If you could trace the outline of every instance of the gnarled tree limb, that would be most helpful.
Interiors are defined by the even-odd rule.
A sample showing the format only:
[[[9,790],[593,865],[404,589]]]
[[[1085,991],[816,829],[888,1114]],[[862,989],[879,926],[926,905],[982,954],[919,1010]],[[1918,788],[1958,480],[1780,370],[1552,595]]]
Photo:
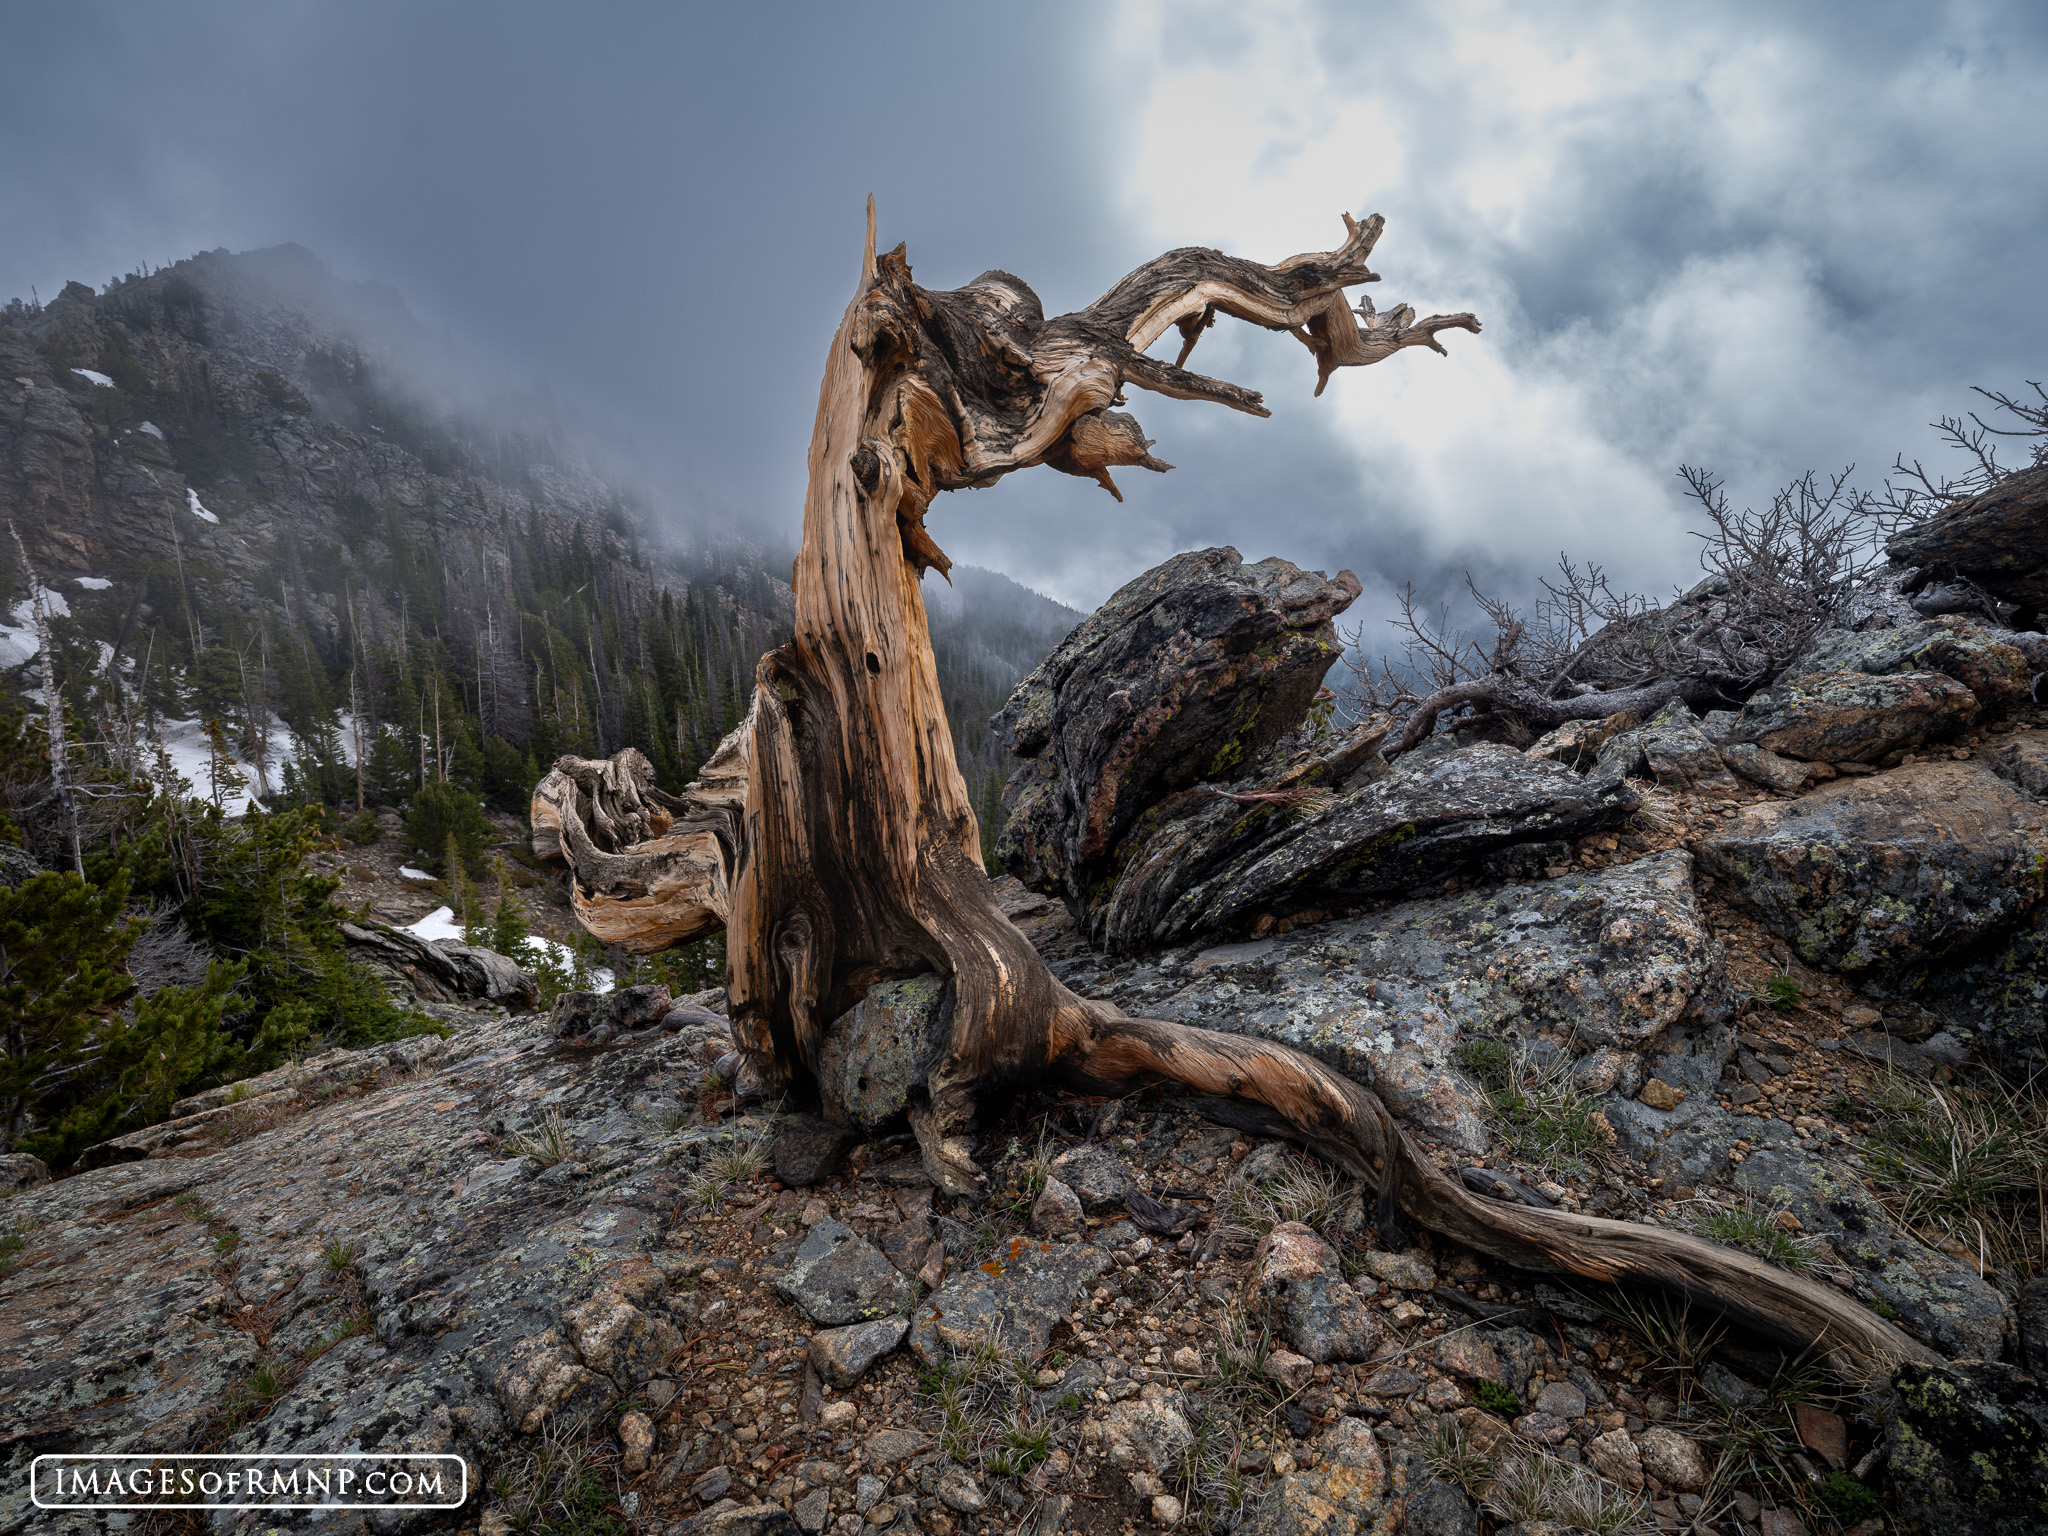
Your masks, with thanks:
[[[1672,1232],[1480,1201],[1436,1171],[1368,1090],[1283,1045],[1130,1017],[1069,992],[997,906],[979,856],[980,837],[944,716],[918,578],[945,558],[922,524],[934,495],[1042,463],[1095,478],[1115,493],[1108,468],[1126,463],[1163,471],[1134,420],[1113,410],[1126,384],[1266,415],[1258,394],[1149,357],[1145,349],[1173,327],[1187,350],[1219,312],[1297,336],[1316,354],[1320,387],[1336,368],[1376,363],[1447,328],[1479,329],[1469,314],[1416,321],[1405,306],[1360,326],[1344,290],[1376,279],[1365,263],[1384,221],[1348,219],[1342,245],[1266,266],[1202,248],[1172,251],[1139,268],[1084,311],[1047,321],[1027,284],[996,271],[948,293],[919,288],[901,248],[876,256],[872,203],[862,281],[828,353],[811,448],[792,642],[761,658],[751,714],[682,797],[661,794],[636,751],[599,763],[563,758],[535,793],[535,849],[571,863],[577,916],[595,933],[644,952],[725,925],[732,1029],[757,1083],[800,1086],[816,1073],[824,1033],[882,979],[935,972],[950,994],[949,1022],[907,1111],[931,1178],[956,1196],[982,1189],[964,1134],[983,1095],[1046,1078],[1096,1086],[1166,1079],[1261,1106],[1277,1127],[1380,1188],[1379,1221],[1390,1236],[1396,1202],[1420,1223],[1527,1268],[1674,1285],[1798,1346],[1816,1344],[1852,1365],[1925,1354],[1888,1324],[1808,1283]]]

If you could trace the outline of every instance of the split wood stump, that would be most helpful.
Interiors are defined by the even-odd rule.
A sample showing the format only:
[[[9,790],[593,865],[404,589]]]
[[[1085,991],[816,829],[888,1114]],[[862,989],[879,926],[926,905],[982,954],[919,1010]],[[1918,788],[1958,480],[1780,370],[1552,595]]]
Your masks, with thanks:
[[[1452,329],[1480,331],[1476,318],[1349,305],[1345,290],[1378,279],[1366,263],[1385,221],[1349,217],[1340,246],[1265,265],[1200,247],[1173,250],[1139,267],[1086,309],[1048,320],[1029,285],[999,270],[946,293],[917,286],[903,248],[876,255],[872,200],[860,282],[828,351],[811,446],[801,549],[794,567],[795,637],[760,660],[751,710],[681,797],[660,792],[641,753],[559,761],[534,792],[535,851],[570,863],[575,915],[595,937],[643,954],[725,930],[730,1018],[747,1088],[768,1093],[811,1085],[826,1032],[880,982],[934,974],[946,989],[941,1033],[920,1055],[905,1107],[932,1182],[956,1197],[984,1189],[965,1134],[980,1099],[1044,1081],[1100,1094],[1171,1081],[1229,1102],[1233,1122],[1293,1139],[1377,1188],[1381,1238],[1396,1243],[1395,1206],[1424,1227],[1526,1270],[1661,1285],[1860,1377],[1930,1352],[1850,1299],[1744,1254],[1666,1229],[1482,1199],[1442,1173],[1367,1089],[1285,1045],[1140,1018],[1069,992],[999,909],[979,856],[980,836],[944,715],[919,581],[950,564],[925,526],[933,497],[1042,463],[1116,490],[1113,468],[1168,469],[1122,404],[1125,385],[1267,416],[1259,394],[1183,367],[1219,313],[1293,335],[1315,358],[1319,393],[1337,368],[1376,363]],[[1147,352],[1171,328],[1183,339],[1174,364]]]

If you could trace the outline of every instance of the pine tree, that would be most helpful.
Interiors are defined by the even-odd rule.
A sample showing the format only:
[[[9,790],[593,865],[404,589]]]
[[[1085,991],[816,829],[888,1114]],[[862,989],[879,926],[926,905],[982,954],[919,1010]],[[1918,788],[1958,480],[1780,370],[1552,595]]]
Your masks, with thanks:
[[[4,1016],[6,1058],[0,1069],[0,1125],[10,1146],[19,1141],[51,1077],[75,1070],[101,1012],[130,988],[121,970],[134,933],[121,914],[130,887],[124,877],[98,888],[74,873],[45,872],[10,890],[0,888],[0,1016]]]

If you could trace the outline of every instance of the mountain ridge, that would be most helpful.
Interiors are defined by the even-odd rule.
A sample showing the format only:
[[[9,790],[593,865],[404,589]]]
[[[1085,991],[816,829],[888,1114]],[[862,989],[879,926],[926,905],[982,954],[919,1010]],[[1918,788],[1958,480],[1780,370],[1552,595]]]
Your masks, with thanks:
[[[602,468],[575,432],[531,401],[491,396],[385,285],[341,282],[303,246],[212,252],[95,290],[73,282],[48,304],[0,309],[0,492],[38,574],[67,595],[59,685],[82,715],[212,713],[231,718],[238,755],[262,767],[273,717],[310,798],[353,798],[353,751],[341,728],[367,719],[373,745],[394,733],[426,738],[438,702],[442,757],[506,744],[487,791],[514,810],[517,775],[563,751],[643,746],[666,786],[678,788],[744,708],[757,656],[786,635],[791,608],[784,553],[767,540],[677,528],[658,498]],[[976,596],[944,588],[932,595],[935,641],[964,770],[979,804],[1004,770],[985,718],[1079,615],[997,575],[963,568],[954,573]],[[28,592],[10,548],[1,564],[10,601]],[[367,799],[391,801],[401,788],[390,764],[384,786],[363,784]]]

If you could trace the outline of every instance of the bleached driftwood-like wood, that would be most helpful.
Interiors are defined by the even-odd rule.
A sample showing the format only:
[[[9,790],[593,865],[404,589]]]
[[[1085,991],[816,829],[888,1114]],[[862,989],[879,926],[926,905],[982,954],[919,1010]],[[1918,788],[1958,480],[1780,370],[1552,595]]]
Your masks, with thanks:
[[[535,853],[570,865],[571,905],[580,923],[599,940],[638,953],[657,952],[725,928],[730,915],[730,874],[742,846],[741,826],[752,715],[724,740],[683,797],[670,796],[654,785],[652,764],[637,749],[627,748],[607,760],[561,757],[535,789],[530,815]]]
[[[1042,463],[1115,489],[1111,467],[1167,469],[1122,404],[1125,385],[1268,415],[1258,393],[1184,370],[1189,351],[1218,313],[1295,335],[1317,358],[1319,391],[1337,368],[1373,364],[1452,328],[1479,331],[1475,318],[1350,309],[1345,290],[1377,279],[1365,265],[1384,220],[1350,220],[1341,246],[1265,266],[1208,249],[1177,249],[1143,265],[1082,312],[1047,320],[1028,285],[998,270],[948,293],[918,287],[902,248],[877,256],[871,203],[861,282],[828,352],[812,440],[791,642],[761,658],[751,715],[682,797],[662,794],[637,751],[602,762],[563,758],[535,793],[535,848],[572,864],[577,915],[593,933],[643,952],[725,926],[732,1030],[758,1087],[800,1086],[815,1071],[822,1032],[881,980],[936,971],[951,988],[951,1030],[909,1112],[928,1173],[947,1192],[974,1196],[984,1184],[964,1135],[981,1096],[1045,1079],[1097,1091],[1168,1080],[1260,1107],[1267,1123],[1380,1187],[1378,1221],[1391,1240],[1396,1203],[1424,1225],[1529,1269],[1666,1284],[1799,1347],[1815,1344],[1851,1366],[1926,1355],[1911,1339],[1830,1291],[1679,1233],[1480,1200],[1437,1171],[1369,1091],[1286,1046],[1131,1017],[1065,989],[997,906],[979,858],[980,835],[944,717],[919,578],[948,562],[923,523],[934,496]],[[1144,350],[1174,327],[1183,340],[1172,365]]]

